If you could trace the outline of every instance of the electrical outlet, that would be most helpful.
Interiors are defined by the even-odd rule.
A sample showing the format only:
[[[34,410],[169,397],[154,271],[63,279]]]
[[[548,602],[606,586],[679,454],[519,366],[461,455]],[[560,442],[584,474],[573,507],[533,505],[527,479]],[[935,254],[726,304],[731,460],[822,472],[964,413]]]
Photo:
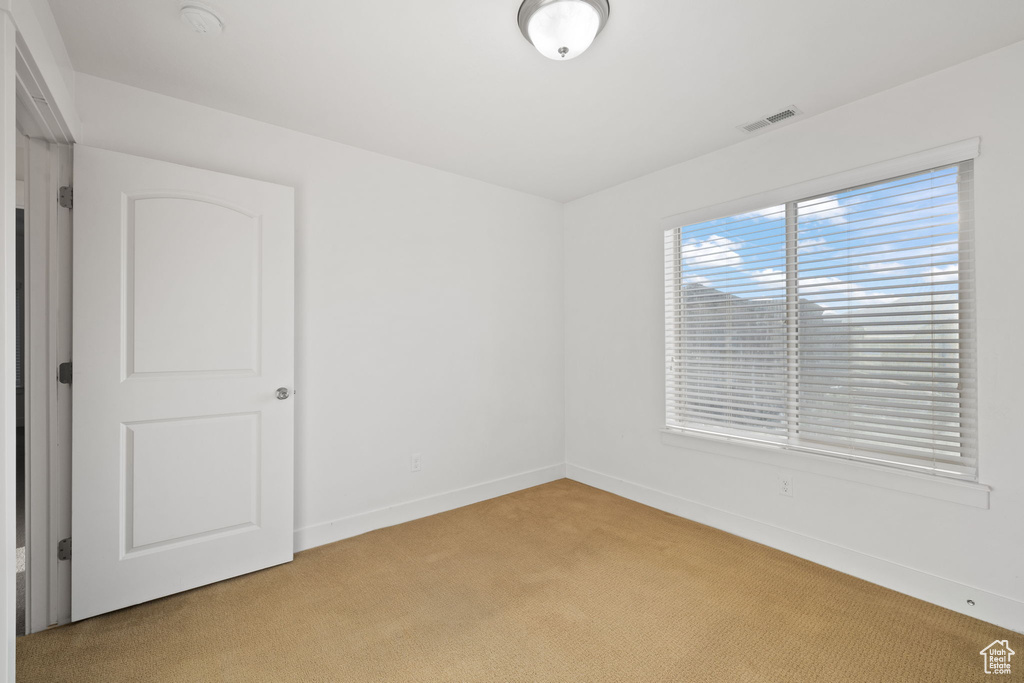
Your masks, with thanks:
[[[790,497],[794,497],[794,479],[792,474],[788,473],[780,473],[779,478],[779,495]]]
[[[421,454],[416,453],[411,456],[411,472],[420,472],[422,467],[422,458]]]

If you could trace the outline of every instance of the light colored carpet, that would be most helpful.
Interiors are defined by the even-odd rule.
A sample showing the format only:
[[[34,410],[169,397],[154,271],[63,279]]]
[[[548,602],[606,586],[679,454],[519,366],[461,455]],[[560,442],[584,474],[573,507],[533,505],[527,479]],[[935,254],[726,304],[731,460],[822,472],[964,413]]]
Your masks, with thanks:
[[[220,681],[696,681],[891,681],[962,682],[985,679],[979,651],[991,641],[1008,637],[1024,668],[1024,637],[848,576],[786,554],[568,480],[560,481],[300,553],[293,563],[20,639],[16,649],[19,682]]]

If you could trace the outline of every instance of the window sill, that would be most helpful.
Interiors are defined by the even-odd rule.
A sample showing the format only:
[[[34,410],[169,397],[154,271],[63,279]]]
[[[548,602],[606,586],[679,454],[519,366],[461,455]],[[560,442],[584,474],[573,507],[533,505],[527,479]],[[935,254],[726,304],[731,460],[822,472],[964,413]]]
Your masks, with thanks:
[[[705,437],[664,429],[660,432],[662,444],[712,455],[719,455],[763,463],[790,470],[810,472],[816,475],[835,478],[985,509],[989,508],[990,487],[979,483],[946,478],[870,464],[793,451],[785,448],[735,442],[724,439]]]

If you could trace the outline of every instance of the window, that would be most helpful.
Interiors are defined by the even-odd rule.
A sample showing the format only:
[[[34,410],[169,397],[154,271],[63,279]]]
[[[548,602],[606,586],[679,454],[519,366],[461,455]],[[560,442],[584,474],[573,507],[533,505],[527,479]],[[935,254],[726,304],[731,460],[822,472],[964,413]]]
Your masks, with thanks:
[[[973,160],[666,230],[666,401],[668,430],[765,443],[798,450],[970,479],[976,474],[975,355],[973,315],[972,190]]]

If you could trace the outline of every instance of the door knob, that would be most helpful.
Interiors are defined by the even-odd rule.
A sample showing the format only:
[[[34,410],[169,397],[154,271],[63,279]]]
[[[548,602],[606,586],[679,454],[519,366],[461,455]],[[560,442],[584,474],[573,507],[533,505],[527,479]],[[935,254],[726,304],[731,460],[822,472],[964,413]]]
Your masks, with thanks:
[[[289,398],[290,394],[289,389],[285,387],[279,387],[276,392],[276,398],[280,400],[284,400]]]

